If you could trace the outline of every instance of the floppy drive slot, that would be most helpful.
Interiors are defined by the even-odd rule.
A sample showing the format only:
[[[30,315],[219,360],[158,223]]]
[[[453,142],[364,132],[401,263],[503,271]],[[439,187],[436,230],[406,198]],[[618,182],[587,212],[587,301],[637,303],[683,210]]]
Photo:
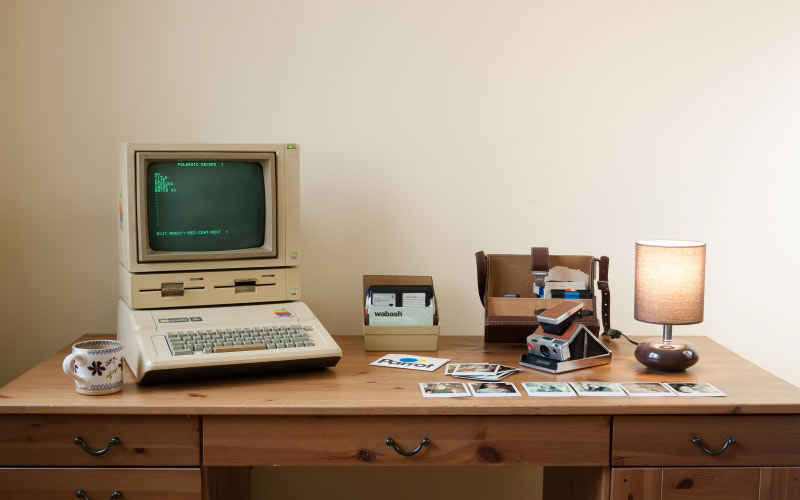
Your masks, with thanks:
[[[139,289],[140,292],[160,292],[162,297],[183,297],[186,290],[201,290],[206,287],[201,286],[185,287],[183,282],[162,282],[160,288]]]
[[[244,293],[254,293],[257,291],[257,287],[269,287],[278,285],[274,282],[268,283],[258,283],[256,278],[244,278],[240,279],[234,279],[234,284],[232,285],[227,284],[214,286],[215,289],[228,289],[233,288],[235,294]],[[266,275],[263,277],[272,277],[275,275]]]

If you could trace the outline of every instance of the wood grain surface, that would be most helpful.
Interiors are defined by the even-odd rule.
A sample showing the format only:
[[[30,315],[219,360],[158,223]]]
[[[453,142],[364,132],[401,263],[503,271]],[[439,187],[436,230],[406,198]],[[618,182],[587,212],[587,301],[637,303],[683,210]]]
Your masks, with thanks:
[[[252,495],[251,488],[251,479],[250,477],[251,467],[247,466],[243,467],[202,467],[202,486],[203,500],[251,500]]]
[[[662,470],[661,500],[759,500],[759,490],[760,472],[759,468],[666,468]]]
[[[258,417],[208,416],[203,421],[203,463],[208,466],[279,465],[325,466],[392,465],[541,465],[570,464],[578,466],[607,465],[610,433],[610,418],[601,416],[554,417],[550,416],[494,416],[490,418],[477,416],[388,416]],[[391,437],[404,452],[414,450],[425,437],[431,441],[412,457],[402,456],[385,442]],[[560,437],[556,429],[568,430],[568,440]]]
[[[201,473],[200,468],[169,469],[115,468],[17,468],[15,469],[0,469],[0,497],[17,500],[66,499],[75,499],[77,490],[83,490],[91,500],[109,499],[114,491],[120,490],[122,500],[148,500],[169,498],[171,500],[201,500]]]
[[[800,464],[800,416],[773,415],[769,416],[751,416],[732,415],[724,416],[615,416],[613,425],[612,466],[704,466],[795,465]],[[704,446],[711,451],[719,451],[729,437],[733,437],[736,442],[719,455],[710,455],[702,451],[691,439],[696,436],[701,439]]]
[[[615,468],[611,470],[611,492],[610,496],[611,500],[661,500],[661,490],[662,468]]]
[[[336,367],[313,372],[297,372],[176,382],[159,385],[137,385],[130,372],[126,371],[123,391],[117,394],[94,397],[77,395],[70,378],[61,372],[61,362],[68,351],[67,347],[0,389],[0,413],[93,414],[296,415],[425,415],[515,415],[719,414],[800,413],[800,389],[758,367],[707,338],[692,337],[702,356],[699,363],[684,373],[672,374],[650,372],[633,358],[633,345],[621,340],[605,341],[615,355],[611,364],[557,375],[527,369],[506,379],[518,386],[525,381],[709,381],[726,393],[728,397],[660,398],[606,397],[602,398],[534,398],[526,396],[514,398],[422,398],[418,383],[453,380],[443,375],[443,369],[427,372],[368,366],[382,354],[363,351],[362,336],[337,336],[337,340],[343,349],[343,358]],[[441,336],[439,352],[425,355],[449,358],[454,362],[488,361],[517,366],[525,346],[514,344],[485,344],[480,337]],[[81,338],[113,338],[113,335],[92,335]]]
[[[793,500],[800,499],[800,466],[793,468],[762,468],[760,473],[761,477],[760,484],[760,495],[759,500]]]
[[[0,465],[37,466],[89,466],[98,467],[121,466],[200,466],[200,417],[162,416],[93,416],[57,415],[0,415]],[[90,450],[103,450],[112,438],[117,437],[120,441],[102,455],[94,456],[86,452],[83,447],[74,443],[75,437],[81,437]]]

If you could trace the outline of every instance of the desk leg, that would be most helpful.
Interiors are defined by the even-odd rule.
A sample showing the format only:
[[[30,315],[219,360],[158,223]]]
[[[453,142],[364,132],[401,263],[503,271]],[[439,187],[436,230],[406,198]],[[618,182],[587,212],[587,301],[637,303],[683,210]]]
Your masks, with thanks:
[[[543,498],[549,500],[610,500],[610,475],[611,471],[609,467],[543,467]]]
[[[203,495],[203,500],[251,500],[250,467],[203,467],[202,471],[203,483],[202,487]]]

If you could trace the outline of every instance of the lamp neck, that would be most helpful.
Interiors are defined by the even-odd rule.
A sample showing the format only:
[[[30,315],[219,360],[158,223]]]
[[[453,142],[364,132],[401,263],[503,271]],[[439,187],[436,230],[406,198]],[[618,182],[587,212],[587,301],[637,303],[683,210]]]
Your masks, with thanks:
[[[672,340],[672,325],[665,325],[667,324],[663,325],[663,339],[665,343],[670,343]]]

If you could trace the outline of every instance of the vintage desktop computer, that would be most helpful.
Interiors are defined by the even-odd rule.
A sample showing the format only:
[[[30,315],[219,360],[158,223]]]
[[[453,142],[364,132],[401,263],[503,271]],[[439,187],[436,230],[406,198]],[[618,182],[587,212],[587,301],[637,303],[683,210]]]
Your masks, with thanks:
[[[299,240],[299,152],[297,144],[123,144],[120,157],[118,338],[122,341],[125,359],[139,382],[334,366],[341,357],[341,350],[302,299]]]

